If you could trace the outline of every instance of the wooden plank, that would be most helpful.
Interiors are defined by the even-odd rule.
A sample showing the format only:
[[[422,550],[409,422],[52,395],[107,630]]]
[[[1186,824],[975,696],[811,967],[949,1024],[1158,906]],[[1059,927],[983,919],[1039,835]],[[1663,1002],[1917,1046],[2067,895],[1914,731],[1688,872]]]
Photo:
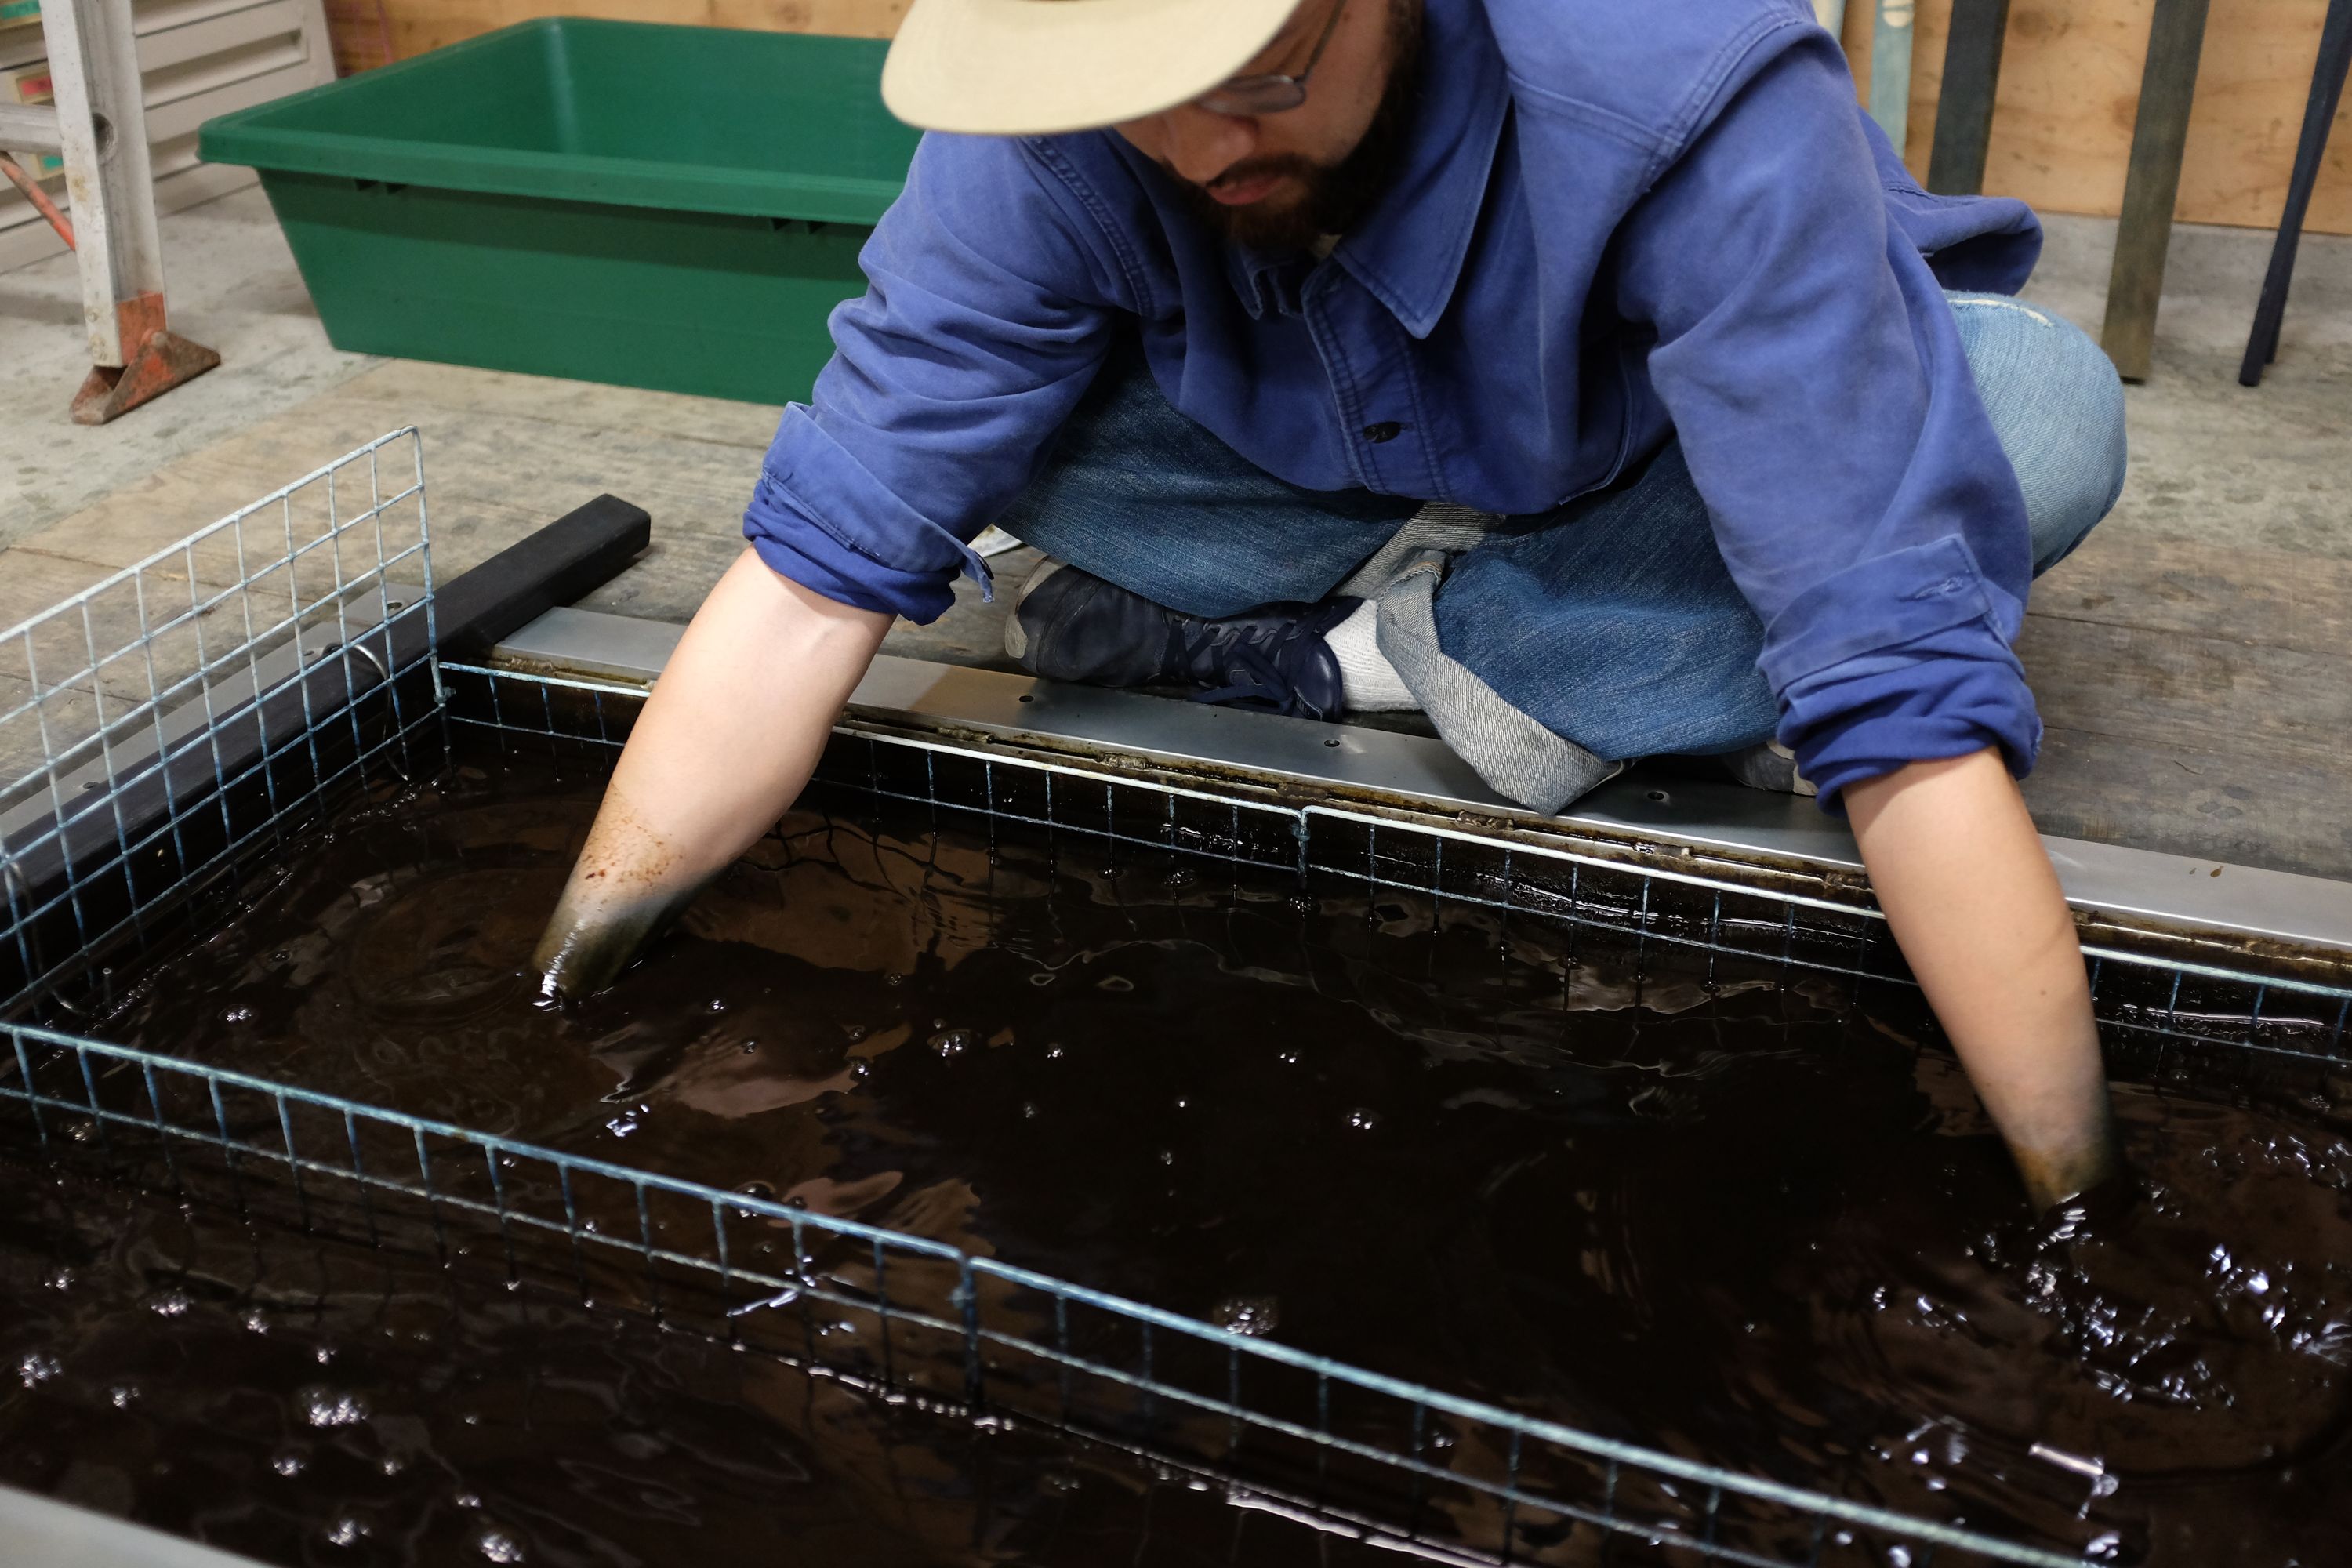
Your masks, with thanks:
[[[460,570],[599,492],[646,497],[657,531],[734,535],[757,472],[757,452],[622,425],[589,436],[574,424],[413,403],[394,406],[341,389],[184,458],[61,521],[26,542],[55,556],[112,568],[126,565],[393,428],[414,422],[422,432],[435,563],[443,572]]]
[[[716,583],[746,547],[740,534],[663,527],[657,520],[651,548],[632,567],[579,602],[581,607],[681,625],[689,620]]]
[[[2142,380],[2147,373],[2192,104],[2207,25],[2209,0],[2156,0],[2107,298],[2102,344],[2125,381]]]
[[[2342,809],[2343,773],[2339,766],[2242,746],[2221,751],[2152,742],[2053,726],[2046,731],[2040,763],[2023,787],[2038,828],[2046,833],[2309,875],[2352,879],[2352,841]]]
[[[1925,184],[1938,194],[1972,195],[1981,193],[2011,10],[2010,0],[1953,0],[1931,154]],[[1874,110],[1883,95],[1876,76],[1879,68],[1877,48],[1874,42],[1871,100]]]
[[[601,432],[626,427],[642,435],[672,437],[761,454],[775,435],[780,411],[773,405],[415,361],[394,360],[336,388],[332,395],[341,404],[366,402],[377,405],[387,428],[412,422],[419,411],[529,418]],[[735,464],[744,460],[713,450],[700,456],[703,466]],[[746,497],[757,471],[755,459],[737,470]]]
[[[2352,562],[2273,550],[2095,534],[2083,549],[2033,585],[2028,621],[2048,619],[2120,626],[2323,656],[2352,649]]]
[[[2171,745],[2286,759],[2333,768],[2339,782],[2352,771],[2352,657],[2040,616],[2030,616],[2016,647],[2047,725],[2155,746]],[[2329,806],[2341,814],[2341,782]]]
[[[76,690],[48,691],[37,698],[34,687],[19,676],[0,670],[0,804],[16,805],[20,799],[45,795],[45,784],[23,783],[31,775],[42,774],[48,761],[70,755],[79,763],[97,754],[94,748],[74,749],[97,731],[100,722],[98,705],[88,694]]]

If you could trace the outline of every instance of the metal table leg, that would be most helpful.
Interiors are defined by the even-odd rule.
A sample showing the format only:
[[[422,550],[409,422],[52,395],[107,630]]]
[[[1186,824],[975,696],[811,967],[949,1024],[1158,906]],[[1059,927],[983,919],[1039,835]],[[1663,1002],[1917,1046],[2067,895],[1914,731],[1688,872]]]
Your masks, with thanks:
[[[2191,104],[2206,26],[2210,0],[2156,0],[2101,342],[2125,381],[2144,380],[2147,373]]]
[[[2284,209],[2239,378],[2242,386],[2258,386],[2266,365],[2274,360],[2302,229],[2347,77],[2352,71],[2352,0],[2332,0],[2324,27],[2312,87]]]

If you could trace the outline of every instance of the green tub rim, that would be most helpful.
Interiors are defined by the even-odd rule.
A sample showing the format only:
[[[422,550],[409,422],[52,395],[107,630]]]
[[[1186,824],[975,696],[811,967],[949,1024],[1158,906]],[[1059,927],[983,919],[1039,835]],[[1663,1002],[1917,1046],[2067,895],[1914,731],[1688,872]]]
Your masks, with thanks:
[[[355,81],[378,83],[420,70],[434,70],[454,54],[509,46],[517,36],[554,31],[634,30],[648,34],[721,30],[583,17],[551,17],[527,21],[366,72],[215,118],[201,127],[198,153],[205,162],[253,167],[266,173],[310,174],[474,193],[659,209],[866,225],[876,223],[902,190],[901,179],[726,168],[703,163],[460,144],[304,129],[299,123],[302,109],[321,96],[348,91]],[[826,38],[824,43],[876,47],[876,40]],[[747,37],[820,37],[746,32]]]

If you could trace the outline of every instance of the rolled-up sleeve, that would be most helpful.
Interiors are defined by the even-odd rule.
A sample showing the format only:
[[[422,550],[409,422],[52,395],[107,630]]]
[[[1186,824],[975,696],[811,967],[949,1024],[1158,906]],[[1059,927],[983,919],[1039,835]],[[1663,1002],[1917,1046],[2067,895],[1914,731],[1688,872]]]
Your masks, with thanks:
[[[836,353],[817,379],[810,404],[787,406],[744,517],[744,535],[772,570],[841,602],[928,623],[952,604],[952,577],[968,571],[986,587],[987,570],[967,542],[1028,485],[1055,434],[1099,366],[1122,278],[1098,253],[1081,198],[1029,143],[1004,139],[928,135],[919,146],[903,195],[885,215],[860,256],[868,290],[835,310],[830,323]]]
[[[1915,761],[1953,756],[1997,744],[2019,775],[2032,765],[2041,735],[2032,699],[2012,651],[2032,567],[2023,496],[1980,402],[1948,303],[1919,247],[1894,227],[1849,80],[1826,36],[1809,31],[1755,68],[1697,141],[1659,180],[1620,230],[1620,309],[1655,332],[1647,373],[1673,420],[1727,564],[1765,626],[1759,664],[1780,704],[1780,735],[1832,809],[1843,788]]]

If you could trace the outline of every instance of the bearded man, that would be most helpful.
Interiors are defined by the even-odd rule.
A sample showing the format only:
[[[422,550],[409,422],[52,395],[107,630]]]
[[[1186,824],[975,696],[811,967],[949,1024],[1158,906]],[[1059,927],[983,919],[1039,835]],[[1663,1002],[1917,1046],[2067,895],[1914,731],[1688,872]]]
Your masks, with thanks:
[[[2016,787],[2041,740],[2032,698],[2011,648],[2032,578],[2066,554],[2115,503],[2125,468],[2120,387],[2081,332],[2012,299],[2038,256],[2039,225],[2018,202],[1927,196],[1860,110],[1837,43],[1790,0],[914,0],[885,67],[885,100],[929,134],[863,257],[870,289],[833,318],[836,353],[807,405],[787,409],[748,507],[748,549],[698,614],[642,715],[541,954],[554,993],[590,989],[792,801],[892,618],[935,619],[959,571],[988,580],[968,541],[995,521],[1047,555],[1013,597],[1007,651],[1039,676],[1116,685],[1170,684],[1309,719],[1413,708],[1502,795],[1551,814],[1637,756],[1711,755],[1748,784],[1806,792],[1850,817],[1882,908],[2039,1202],[2095,1184],[2112,1168],[2106,1092],[2073,920]]]

